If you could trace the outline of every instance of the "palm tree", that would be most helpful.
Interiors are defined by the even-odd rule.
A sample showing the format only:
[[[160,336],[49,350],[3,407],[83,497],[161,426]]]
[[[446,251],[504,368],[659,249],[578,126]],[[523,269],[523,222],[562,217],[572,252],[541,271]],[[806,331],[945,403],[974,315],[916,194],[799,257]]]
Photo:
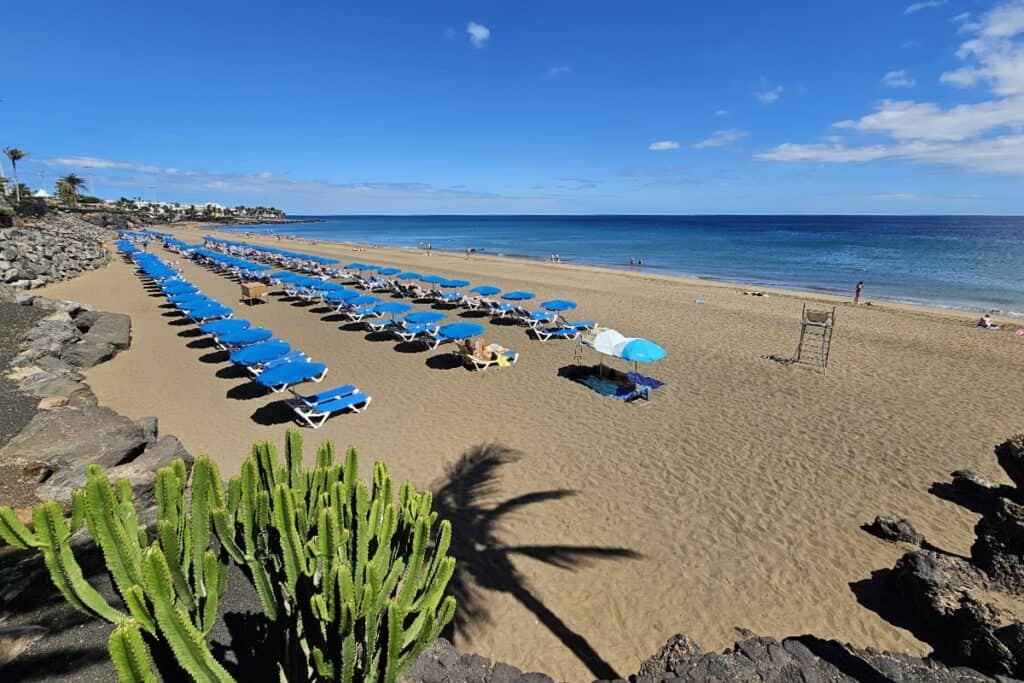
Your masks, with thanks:
[[[66,198],[72,205],[77,203],[79,189],[86,189],[86,181],[82,178],[74,173],[70,173],[58,180],[58,190],[60,191],[62,187],[66,193]]]
[[[20,188],[18,184],[16,163],[27,156],[25,152],[17,148],[7,147],[3,150],[4,153],[9,159],[11,163],[16,194],[16,200],[19,205],[21,201],[20,192]]]

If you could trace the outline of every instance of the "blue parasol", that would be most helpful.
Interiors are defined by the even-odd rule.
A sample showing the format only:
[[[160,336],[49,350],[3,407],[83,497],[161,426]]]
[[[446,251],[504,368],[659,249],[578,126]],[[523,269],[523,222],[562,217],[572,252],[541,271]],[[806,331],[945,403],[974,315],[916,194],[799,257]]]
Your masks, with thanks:
[[[381,301],[380,297],[368,295],[361,295],[345,301],[348,306],[363,306],[371,304],[375,304]]]
[[[482,296],[492,296],[498,294],[502,291],[500,288],[490,285],[481,285],[469,290],[472,292],[478,294]]]
[[[548,311],[559,312],[574,309],[577,307],[576,301],[556,299],[540,303],[541,307]]]
[[[533,299],[536,295],[534,293],[526,291],[520,291],[515,291],[507,292],[501,296],[503,299],[516,301]]]
[[[615,348],[616,355],[628,361],[632,361],[635,363],[647,363],[660,360],[665,357],[666,351],[661,347],[652,341],[642,338],[627,339],[622,345]]]
[[[405,320],[411,323],[416,323],[429,324],[438,322],[447,318],[446,314],[440,311],[416,311],[405,316]]]
[[[401,268],[389,267],[380,267],[376,269],[378,274],[384,276],[388,276],[395,275],[401,272]]]
[[[439,335],[454,340],[465,339],[482,335],[485,330],[484,326],[478,323],[466,322],[458,322],[445,325],[439,328]]]
[[[391,314],[392,316],[412,310],[413,306],[407,303],[396,301],[391,301],[380,304],[374,307],[374,311],[384,314]]]
[[[359,297],[363,295],[354,290],[345,288],[333,288],[327,291],[324,298],[328,301],[333,302],[346,302]]]

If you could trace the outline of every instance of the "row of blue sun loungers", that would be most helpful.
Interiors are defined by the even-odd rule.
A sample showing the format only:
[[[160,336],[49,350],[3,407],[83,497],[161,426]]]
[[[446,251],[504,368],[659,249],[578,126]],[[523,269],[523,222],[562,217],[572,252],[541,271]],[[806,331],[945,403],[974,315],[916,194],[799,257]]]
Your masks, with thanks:
[[[333,274],[344,278],[357,287],[369,292],[388,292],[400,297],[411,297],[483,311],[494,317],[509,319],[523,325],[537,340],[563,339],[576,340],[581,333],[596,327],[596,322],[591,320],[571,321],[564,319],[556,312],[541,310],[530,311],[521,306],[480,296],[468,296],[455,292],[446,292],[442,289],[468,286],[469,282],[462,280],[450,280],[436,276],[421,279],[440,288],[427,290],[414,284],[404,284],[398,279],[388,279],[377,276],[363,276],[361,272],[334,271]],[[322,301],[355,322],[367,321],[371,331],[382,331],[395,324],[372,321],[383,316],[373,306],[379,299],[372,296],[360,295],[344,285],[325,281],[327,276],[314,277],[283,270],[265,277],[270,283],[281,285],[286,295],[308,301]],[[398,268],[364,268],[383,274],[411,277],[419,275],[415,273],[402,273]]]
[[[465,280],[448,280],[435,275],[426,281],[436,285],[437,289],[427,290],[413,284],[405,285],[398,280],[389,280],[374,276],[364,278],[358,273],[335,273],[347,280],[349,285],[331,282],[324,276],[314,276],[287,271],[264,274],[262,279],[281,288],[285,295],[308,302],[320,302],[352,322],[363,323],[370,332],[389,333],[401,342],[418,342],[432,350],[462,338],[448,336],[443,331],[445,315],[437,311],[418,311],[402,316],[413,307],[400,302],[385,302],[370,292],[388,292],[399,298],[410,297],[483,311],[494,317],[512,320],[528,328],[529,333],[542,342],[554,339],[574,340],[580,338],[581,333],[596,326],[594,321],[567,321],[554,311],[526,309],[522,306],[481,296],[470,296],[442,290],[468,286]],[[464,350],[459,352],[465,364],[472,369],[484,370],[496,364],[513,364],[519,359],[518,351],[501,349],[502,362],[498,361],[497,354],[490,358],[478,358]],[[396,274],[399,269],[376,269],[381,273]],[[414,273],[402,273],[399,277],[418,275]]]
[[[202,333],[210,335],[217,347],[228,352],[231,363],[245,369],[256,383],[275,393],[290,391],[294,397],[285,402],[301,423],[318,429],[332,415],[344,412],[360,412],[370,405],[372,398],[351,384],[310,395],[299,394],[293,387],[306,381],[321,382],[327,374],[327,365],[313,362],[304,352],[292,349],[286,341],[274,339],[271,330],[251,326],[250,321],[234,318],[231,309],[205,295],[193,284],[182,278],[180,273],[161,261],[154,255],[141,251],[127,239],[117,242],[117,248],[137,265],[141,274],[159,287],[169,303],[194,322]]]

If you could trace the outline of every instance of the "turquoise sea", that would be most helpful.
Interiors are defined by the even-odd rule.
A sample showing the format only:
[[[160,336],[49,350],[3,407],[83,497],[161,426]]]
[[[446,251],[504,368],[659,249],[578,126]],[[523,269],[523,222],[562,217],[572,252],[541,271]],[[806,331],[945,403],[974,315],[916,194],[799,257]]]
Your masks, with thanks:
[[[1024,217],[919,216],[614,216],[319,216],[317,222],[237,227],[236,232],[289,234],[313,239],[339,240],[410,248],[428,244],[439,250],[464,251],[469,248],[488,253],[544,260],[557,253],[562,262],[628,268],[630,258],[643,260],[643,270],[770,286],[850,295],[857,281],[865,281],[865,297],[973,309],[996,309],[1008,314],[1024,315]]]

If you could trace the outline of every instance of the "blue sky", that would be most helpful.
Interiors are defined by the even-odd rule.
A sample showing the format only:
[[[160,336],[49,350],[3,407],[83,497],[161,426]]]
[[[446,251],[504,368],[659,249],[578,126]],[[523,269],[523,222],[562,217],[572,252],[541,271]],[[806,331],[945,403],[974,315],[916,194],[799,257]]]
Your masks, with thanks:
[[[106,2],[90,5],[60,1],[6,6],[6,70],[0,95],[0,146],[18,146],[30,154],[18,167],[22,181],[37,187],[73,170],[100,196],[276,205],[292,213],[1024,213],[1024,0],[1001,2],[954,0],[834,2],[536,2],[532,0],[425,3]]]

